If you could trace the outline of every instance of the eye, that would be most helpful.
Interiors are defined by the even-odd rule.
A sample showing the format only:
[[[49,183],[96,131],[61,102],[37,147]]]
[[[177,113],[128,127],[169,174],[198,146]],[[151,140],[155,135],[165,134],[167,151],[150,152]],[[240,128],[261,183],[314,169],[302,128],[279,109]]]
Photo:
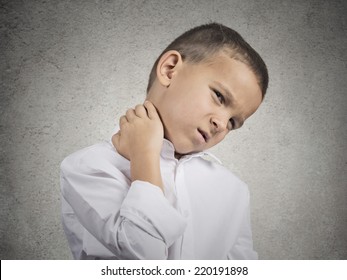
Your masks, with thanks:
[[[231,130],[235,129],[235,125],[236,125],[235,121],[232,117],[231,119],[229,119],[228,125],[228,129]]]
[[[220,103],[223,104],[225,103],[225,99],[223,95],[218,91],[217,90],[213,90]]]

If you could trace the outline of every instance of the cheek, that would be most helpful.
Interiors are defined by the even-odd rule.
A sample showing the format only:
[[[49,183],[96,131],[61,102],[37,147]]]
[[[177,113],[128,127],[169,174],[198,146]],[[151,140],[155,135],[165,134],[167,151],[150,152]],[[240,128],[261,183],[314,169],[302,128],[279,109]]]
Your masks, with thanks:
[[[188,96],[180,98],[178,98],[166,106],[167,111],[171,117],[178,121],[185,120],[189,121],[190,120],[192,121],[199,112],[201,106],[195,102]]]
[[[211,105],[211,97],[208,92],[198,88],[191,89],[181,88],[183,87],[177,88],[171,88],[165,101],[165,105],[162,109],[165,114],[167,121],[174,122],[178,125],[178,123],[189,125],[201,125],[201,122],[206,122],[206,115],[210,114],[212,110]]]
[[[216,137],[214,142],[212,146],[214,146],[218,144],[223,141],[226,136],[228,133],[223,133],[225,134],[220,134],[217,136]]]

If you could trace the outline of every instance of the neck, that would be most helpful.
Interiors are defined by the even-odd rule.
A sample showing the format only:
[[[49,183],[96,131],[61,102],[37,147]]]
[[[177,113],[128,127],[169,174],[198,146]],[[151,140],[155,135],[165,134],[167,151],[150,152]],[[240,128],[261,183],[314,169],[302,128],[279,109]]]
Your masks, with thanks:
[[[175,153],[174,155],[177,160],[179,160],[183,155],[176,152]]]

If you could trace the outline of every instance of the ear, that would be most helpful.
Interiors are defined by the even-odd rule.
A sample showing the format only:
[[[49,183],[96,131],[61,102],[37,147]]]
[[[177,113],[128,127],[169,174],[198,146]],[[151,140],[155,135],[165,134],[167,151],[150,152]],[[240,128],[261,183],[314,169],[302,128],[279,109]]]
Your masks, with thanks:
[[[170,50],[162,55],[157,65],[156,74],[157,74],[157,78],[161,85],[168,87],[171,83],[171,81],[173,77],[180,68],[182,65],[182,58],[180,53],[174,50]]]

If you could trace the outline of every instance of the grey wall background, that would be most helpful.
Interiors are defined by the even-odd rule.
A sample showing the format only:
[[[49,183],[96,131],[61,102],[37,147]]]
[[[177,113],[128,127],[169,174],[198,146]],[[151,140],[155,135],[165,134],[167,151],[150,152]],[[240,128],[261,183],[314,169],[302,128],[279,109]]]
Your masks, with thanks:
[[[249,185],[252,199],[252,222],[255,247],[261,259],[347,259],[347,219],[346,90],[347,86],[346,67],[346,1],[221,1],[0,1],[0,71],[1,75],[0,178],[1,188],[0,213],[0,258],[5,259],[67,259],[71,257],[60,223],[59,163],[70,153],[109,137],[118,118],[128,108],[144,100],[147,78],[152,64],[163,48],[174,38],[189,28],[213,20],[237,29],[263,57],[268,65],[271,80],[268,95],[260,109],[246,124],[244,128],[231,134],[225,142],[213,151],[224,163]]]

